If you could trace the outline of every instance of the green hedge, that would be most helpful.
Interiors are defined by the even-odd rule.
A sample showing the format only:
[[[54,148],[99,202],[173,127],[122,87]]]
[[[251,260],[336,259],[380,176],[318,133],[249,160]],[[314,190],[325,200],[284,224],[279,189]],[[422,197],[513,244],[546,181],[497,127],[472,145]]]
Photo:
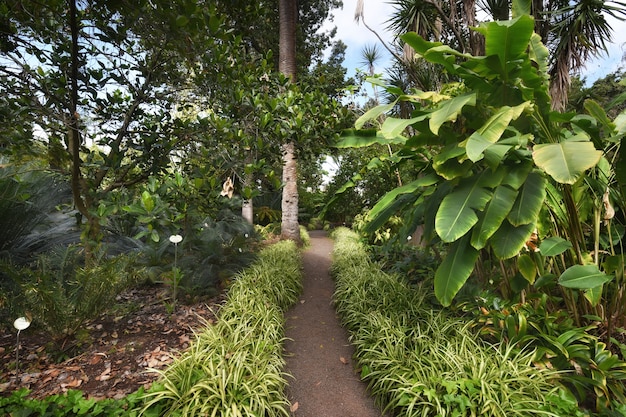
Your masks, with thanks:
[[[205,416],[289,416],[289,403],[284,393],[285,375],[283,371],[282,345],[284,338],[284,311],[295,302],[301,291],[301,267],[300,254],[294,242],[283,241],[266,248],[259,254],[258,261],[239,275],[230,289],[227,301],[220,311],[217,323],[208,326],[198,335],[194,344],[163,372],[160,382],[154,384],[145,397],[146,403],[142,411],[143,415],[174,416],[201,415]]]
[[[432,308],[430,287],[413,287],[400,277],[382,272],[379,266],[370,262],[366,249],[359,241],[357,235],[346,229],[339,229],[333,234],[335,241],[332,270],[336,281],[335,304],[341,319],[350,332],[352,342],[356,348],[355,358],[360,366],[362,378],[368,382],[370,391],[382,407],[396,416],[526,416],[534,415],[567,416],[579,415],[576,401],[554,383],[558,375],[553,371],[532,367],[532,353],[516,354],[508,347],[483,343],[468,327],[466,322]]]

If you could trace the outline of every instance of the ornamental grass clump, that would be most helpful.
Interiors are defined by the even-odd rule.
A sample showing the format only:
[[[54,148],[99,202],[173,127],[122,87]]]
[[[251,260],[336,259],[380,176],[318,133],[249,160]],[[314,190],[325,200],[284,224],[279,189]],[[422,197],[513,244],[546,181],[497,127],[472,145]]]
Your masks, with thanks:
[[[563,400],[562,390],[556,386],[557,373],[546,369],[538,369],[532,366],[532,352],[520,354],[505,346],[485,343],[478,338],[463,319],[451,317],[440,311],[433,310],[428,300],[432,295],[425,287],[411,286],[400,277],[382,272],[379,266],[369,261],[367,254],[354,233],[339,229],[334,235],[336,240],[332,268],[337,283],[334,298],[339,315],[351,334],[351,340],[356,349],[355,357],[361,368],[361,375],[379,404],[395,416],[523,416],[540,415],[553,416],[578,415],[576,403]]]
[[[158,371],[162,377],[146,394],[142,415],[173,416],[195,415],[210,416],[289,416],[289,403],[284,393],[286,375],[283,371],[282,345],[284,338],[284,311],[296,301],[301,289],[300,255],[295,244],[284,240],[261,251],[257,260],[251,267],[239,274],[229,290],[227,302],[221,309],[216,323],[207,325],[196,337],[195,343],[164,371]]]

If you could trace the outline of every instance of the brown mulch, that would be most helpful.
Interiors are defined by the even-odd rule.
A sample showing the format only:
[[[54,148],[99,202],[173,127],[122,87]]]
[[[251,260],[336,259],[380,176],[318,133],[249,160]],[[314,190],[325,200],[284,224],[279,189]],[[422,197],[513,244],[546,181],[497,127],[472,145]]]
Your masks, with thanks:
[[[224,298],[220,296],[187,304],[179,302],[173,312],[165,290],[161,287],[145,287],[130,290],[118,296],[115,312],[104,315],[88,324],[80,337],[80,344],[75,340],[51,344],[49,336],[32,328],[22,331],[20,335],[19,372],[16,372],[16,333],[5,333],[0,336],[0,396],[10,395],[12,391],[24,387],[30,389],[32,398],[40,398],[74,389],[83,391],[85,397],[98,399],[107,398],[121,398],[143,387],[148,387],[159,377],[152,369],[161,370],[167,367],[177,353],[187,348],[194,338],[193,329],[200,329],[206,322],[211,323],[215,320],[214,313]]]

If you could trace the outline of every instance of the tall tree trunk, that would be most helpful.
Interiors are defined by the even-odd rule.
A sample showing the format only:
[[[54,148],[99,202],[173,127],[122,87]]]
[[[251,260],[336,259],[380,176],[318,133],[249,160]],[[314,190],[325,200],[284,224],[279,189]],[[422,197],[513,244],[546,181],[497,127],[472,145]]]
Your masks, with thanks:
[[[252,198],[248,199],[244,197],[242,203],[242,216],[249,224],[254,225],[254,218],[253,202]],[[242,189],[250,188],[251,189],[254,183],[254,174],[251,172],[247,172],[246,173],[244,169],[243,180]],[[252,156],[250,152],[246,158],[246,165],[252,162]]]
[[[297,163],[295,155],[295,142],[291,140],[282,146],[283,166],[283,177],[281,236],[284,239],[290,239],[300,243],[301,239],[298,221],[298,201],[297,178]],[[297,0],[279,0],[279,71],[289,77],[293,83],[296,77],[296,36]]]

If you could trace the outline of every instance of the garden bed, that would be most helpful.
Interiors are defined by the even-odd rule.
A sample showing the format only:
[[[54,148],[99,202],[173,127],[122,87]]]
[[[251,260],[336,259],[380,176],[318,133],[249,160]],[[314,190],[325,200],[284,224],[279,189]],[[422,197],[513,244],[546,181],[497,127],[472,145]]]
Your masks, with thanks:
[[[201,327],[204,320],[212,322],[214,318],[214,311],[224,299],[221,295],[188,303],[179,303],[173,312],[168,297],[168,293],[163,287],[153,286],[129,290],[120,295],[112,312],[101,316],[87,325],[76,341],[66,342],[62,349],[51,344],[50,338],[32,327],[22,332],[20,336],[20,370],[16,379],[15,356],[16,333],[4,333],[0,338],[0,395],[5,396],[19,388],[29,388],[32,398],[41,398],[73,389],[82,391],[87,398],[120,398],[142,387],[147,387],[158,378],[158,374],[148,369],[163,369],[172,362],[172,355],[187,348],[194,337],[193,330]]]

